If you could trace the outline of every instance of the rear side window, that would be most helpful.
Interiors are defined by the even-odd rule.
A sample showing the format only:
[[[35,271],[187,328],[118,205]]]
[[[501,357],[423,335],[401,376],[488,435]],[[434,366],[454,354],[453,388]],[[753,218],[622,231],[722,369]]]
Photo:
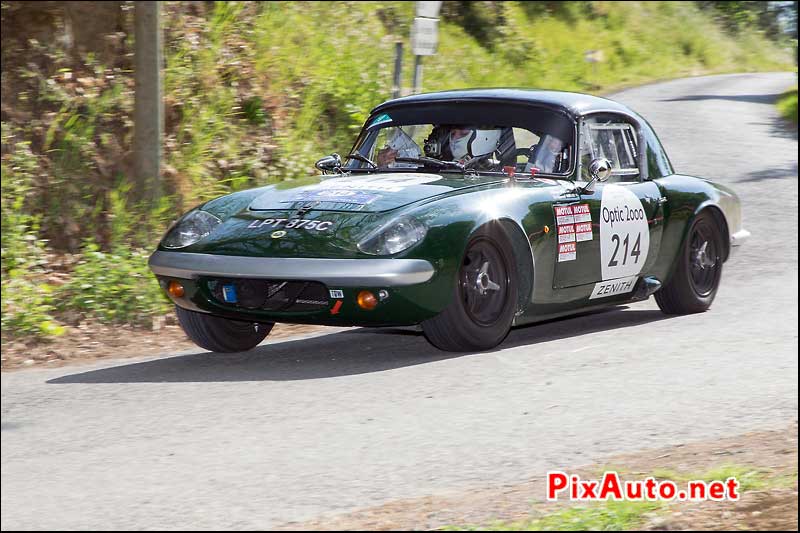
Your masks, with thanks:
[[[635,129],[630,123],[619,120],[615,117],[605,120],[592,117],[584,121],[581,128],[581,179],[589,181],[588,169],[592,160],[599,158],[606,158],[612,162],[612,176],[609,182],[634,181],[639,181],[639,163],[638,141]]]
[[[648,175],[649,179],[655,179],[673,174],[674,170],[658,138],[651,127],[646,123],[642,123],[642,129],[647,146],[647,157]]]

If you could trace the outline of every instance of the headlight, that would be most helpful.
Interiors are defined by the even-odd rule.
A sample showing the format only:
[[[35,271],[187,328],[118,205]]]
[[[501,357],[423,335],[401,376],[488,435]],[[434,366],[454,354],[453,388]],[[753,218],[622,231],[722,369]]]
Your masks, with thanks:
[[[197,210],[189,213],[169,230],[162,241],[163,247],[176,249],[185,247],[195,243],[210,234],[215,227],[221,223],[221,220],[213,215],[203,211]]]
[[[419,221],[411,217],[401,217],[380,229],[367,237],[358,244],[359,249],[363,252],[375,255],[388,255],[395,254],[407,249],[423,239],[428,229]]]

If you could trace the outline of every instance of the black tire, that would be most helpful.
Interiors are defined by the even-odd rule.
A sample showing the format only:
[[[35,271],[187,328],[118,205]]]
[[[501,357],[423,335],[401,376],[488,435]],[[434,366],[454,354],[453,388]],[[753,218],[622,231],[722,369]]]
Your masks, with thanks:
[[[692,314],[706,311],[711,305],[717,292],[722,272],[724,243],[722,233],[714,216],[708,212],[701,212],[693,221],[679,255],[670,280],[654,295],[658,306],[666,314]]]
[[[430,343],[442,350],[458,352],[488,350],[500,344],[508,334],[517,308],[518,294],[516,264],[512,250],[512,243],[500,225],[490,225],[479,229],[468,244],[459,273],[453,299],[445,310],[437,316],[422,323],[423,332]]]
[[[184,309],[176,306],[176,311],[179,323],[186,334],[192,341],[200,347],[213,352],[230,353],[247,351],[258,345],[269,333],[274,325],[273,323],[240,322]]]

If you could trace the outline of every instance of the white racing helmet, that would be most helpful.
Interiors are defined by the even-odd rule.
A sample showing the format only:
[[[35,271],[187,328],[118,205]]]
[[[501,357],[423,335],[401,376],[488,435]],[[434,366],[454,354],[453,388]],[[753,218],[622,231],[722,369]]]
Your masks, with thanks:
[[[492,153],[497,149],[501,135],[501,129],[480,130],[475,130],[474,137],[470,144],[470,154],[474,157],[480,156]]]
[[[452,131],[449,140],[450,146],[450,150],[454,160],[459,160],[464,158],[468,155],[472,157],[476,157],[486,155],[493,152],[497,149],[500,139],[502,133],[500,129],[474,129],[471,134],[458,139],[453,139]]]

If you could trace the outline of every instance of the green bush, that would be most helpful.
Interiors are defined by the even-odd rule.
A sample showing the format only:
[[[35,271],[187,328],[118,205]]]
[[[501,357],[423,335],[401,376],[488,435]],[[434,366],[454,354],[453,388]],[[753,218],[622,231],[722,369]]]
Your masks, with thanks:
[[[102,65],[90,54],[79,59],[56,40],[19,44],[3,40],[4,117],[10,122],[2,124],[2,335],[51,336],[58,313],[76,314],[113,323],[149,324],[151,316],[170,308],[146,266],[147,254],[172,219],[196,203],[252,186],[310,176],[315,159],[333,151],[346,154],[371,107],[390,97],[395,41],[405,42],[403,87],[410,87],[413,61],[408,40],[414,13],[413,2],[167,2],[163,10],[165,72],[164,196],[156,206],[144,202],[148,192],[135,189],[130,164],[133,101],[132,50],[132,16],[122,26],[128,36],[110,65]],[[424,91],[469,87],[515,86],[588,91],[689,74],[786,68],[791,56],[740,16],[739,8],[724,13],[735,31],[725,30],[715,18],[718,10],[702,10],[693,2],[448,2],[443,5],[438,55],[424,58]],[[83,257],[65,286],[49,285],[51,254],[71,252]],[[588,48],[604,52],[604,62],[589,65],[583,57]],[[780,105],[791,115],[792,101]]]
[[[30,143],[15,139],[16,132],[10,124],[2,123],[2,143],[10,149],[3,157],[0,166],[2,174],[1,194],[2,232],[0,249],[2,278],[0,285],[2,304],[0,323],[4,337],[9,336],[41,338],[61,334],[65,329],[58,325],[52,315],[54,308],[53,288],[42,280],[46,262],[45,242],[38,237],[39,216],[30,213],[29,204],[39,168],[39,159],[30,151]]]
[[[55,308],[54,288],[50,285],[32,280],[17,277],[15,278],[4,278],[0,289],[2,300],[2,317],[0,321],[4,337],[16,337],[39,340],[64,334],[65,328],[57,323],[52,315]]]
[[[16,130],[6,123],[2,123],[2,144],[9,147],[9,153],[3,156],[0,166],[2,175],[0,200],[2,224],[0,243],[3,277],[16,277],[35,270],[44,264],[45,242],[39,239],[38,234],[40,216],[33,213],[30,204],[35,191],[35,183],[40,163],[39,158],[30,151],[30,142],[15,140]]]
[[[77,311],[106,323],[122,323],[134,325],[150,325],[153,316],[167,313],[172,307],[147,266],[148,252],[144,250],[119,248],[111,252],[102,252],[95,243],[86,245],[83,256],[72,273],[70,281],[58,290],[58,311]]]
[[[783,117],[797,125],[798,121],[798,92],[796,88],[795,89],[786,93],[778,100],[777,105],[779,111]]]

